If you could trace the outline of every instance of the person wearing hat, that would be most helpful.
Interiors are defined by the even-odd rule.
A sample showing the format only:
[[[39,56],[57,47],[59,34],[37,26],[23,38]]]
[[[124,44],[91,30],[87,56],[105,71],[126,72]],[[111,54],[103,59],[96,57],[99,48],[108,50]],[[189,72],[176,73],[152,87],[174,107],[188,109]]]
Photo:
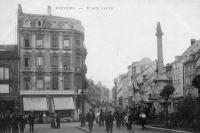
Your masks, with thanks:
[[[28,117],[29,125],[30,129],[30,133],[31,131],[33,133],[34,131],[34,123],[35,117],[33,113],[34,112],[30,112],[29,116]]]
[[[112,133],[113,124],[114,118],[111,111],[108,111],[108,113],[105,119],[105,124],[106,122],[105,126],[106,124],[106,129],[107,133]]]
[[[91,133],[92,131],[93,123],[95,119],[95,115],[93,111],[93,109],[89,109],[91,110],[87,113],[86,118],[87,123],[88,121],[89,131]]]

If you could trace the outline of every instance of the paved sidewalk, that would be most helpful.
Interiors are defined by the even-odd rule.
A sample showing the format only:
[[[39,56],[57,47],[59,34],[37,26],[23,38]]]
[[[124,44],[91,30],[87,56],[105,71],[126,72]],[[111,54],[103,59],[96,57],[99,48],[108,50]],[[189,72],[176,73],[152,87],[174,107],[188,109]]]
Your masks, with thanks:
[[[61,123],[61,128],[59,129],[52,129],[50,125],[51,124],[35,124],[34,127],[34,133],[85,133],[85,132],[79,129],[76,128],[80,126],[80,123],[72,122],[74,123]],[[30,133],[29,130],[29,124],[26,124],[25,131],[24,133]]]
[[[149,126],[148,127],[147,125],[145,129],[142,129],[140,125],[134,125],[134,132],[137,133],[189,133],[191,132],[184,131],[174,130],[162,128],[153,127]],[[105,126],[103,127],[99,127],[99,126],[95,124],[93,128],[93,132],[91,133],[106,133]],[[128,133],[127,129],[125,127],[119,128],[121,129],[116,128],[115,124],[113,127],[113,133]],[[76,127],[79,128],[81,130],[87,132],[85,133],[89,133],[89,131],[88,126],[84,126],[86,127]]]

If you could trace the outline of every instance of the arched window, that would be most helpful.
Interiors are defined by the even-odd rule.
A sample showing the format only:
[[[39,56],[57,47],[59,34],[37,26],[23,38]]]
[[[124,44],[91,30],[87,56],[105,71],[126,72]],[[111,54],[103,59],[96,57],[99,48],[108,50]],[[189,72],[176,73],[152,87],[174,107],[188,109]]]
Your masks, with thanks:
[[[32,22],[27,18],[26,18],[23,23],[23,27],[30,27],[32,25],[30,23]]]
[[[35,21],[35,26],[38,27],[42,27],[42,20],[39,19]]]
[[[41,27],[41,21],[38,21],[38,26]]]

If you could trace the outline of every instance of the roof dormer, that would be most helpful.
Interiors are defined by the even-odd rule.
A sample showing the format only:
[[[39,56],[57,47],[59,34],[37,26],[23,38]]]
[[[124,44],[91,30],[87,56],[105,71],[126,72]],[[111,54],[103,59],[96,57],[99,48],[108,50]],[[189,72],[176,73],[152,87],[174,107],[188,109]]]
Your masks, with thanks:
[[[27,19],[24,19],[23,26],[24,27],[31,27],[31,22],[29,18],[25,18]]]
[[[41,19],[37,19],[35,22],[35,27],[37,27],[41,28],[43,24],[43,21]]]

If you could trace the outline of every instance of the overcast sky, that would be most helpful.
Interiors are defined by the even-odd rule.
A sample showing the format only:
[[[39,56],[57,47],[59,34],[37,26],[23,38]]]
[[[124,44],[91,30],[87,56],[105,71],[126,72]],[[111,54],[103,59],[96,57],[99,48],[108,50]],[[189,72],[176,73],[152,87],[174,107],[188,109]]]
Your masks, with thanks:
[[[16,12],[18,3],[21,3],[23,12],[27,13],[42,14],[47,14],[47,5],[52,6],[52,15],[80,19],[85,29],[85,40],[84,42],[88,51],[86,62],[88,68],[87,77],[92,79],[95,81],[100,81],[105,85],[110,88],[113,86],[113,79],[117,77],[119,74],[127,72],[127,66],[131,64],[133,61],[137,61],[145,57],[149,57],[152,61],[156,59],[156,37],[155,35],[157,22],[160,21],[162,29],[164,33],[163,40],[164,64],[169,63],[173,61],[176,55],[181,55],[186,48],[190,46],[190,38],[200,39],[200,0],[83,0],[16,0],[0,0],[0,26],[1,24],[0,33],[0,43],[16,44],[16,24],[17,16]],[[58,7],[65,7],[65,9],[58,9]],[[106,11],[104,8],[109,7]]]

